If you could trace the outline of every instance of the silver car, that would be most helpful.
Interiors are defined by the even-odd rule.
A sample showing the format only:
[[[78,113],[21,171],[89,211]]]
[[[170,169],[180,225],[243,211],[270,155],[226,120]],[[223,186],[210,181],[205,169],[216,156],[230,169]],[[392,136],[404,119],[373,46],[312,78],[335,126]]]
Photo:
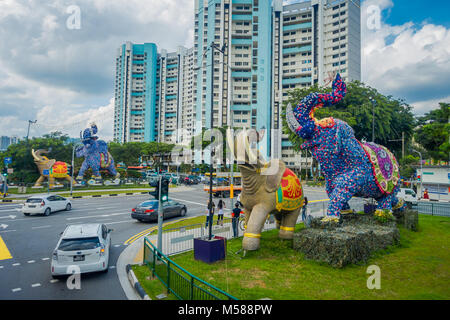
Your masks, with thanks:
[[[51,265],[51,273],[53,277],[57,277],[74,273],[84,273],[101,271],[108,272],[111,241],[111,234],[112,229],[108,229],[105,224],[92,223],[90,224],[83,224],[69,225],[62,234],[53,253]]]

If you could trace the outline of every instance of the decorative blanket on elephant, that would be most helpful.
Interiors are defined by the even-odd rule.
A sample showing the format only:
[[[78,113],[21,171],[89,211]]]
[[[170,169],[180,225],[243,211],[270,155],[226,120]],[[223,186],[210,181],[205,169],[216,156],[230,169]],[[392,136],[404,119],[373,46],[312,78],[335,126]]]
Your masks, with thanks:
[[[68,167],[67,163],[59,161],[56,161],[50,170],[50,174],[52,177],[59,178],[63,178],[67,176],[68,174]]]
[[[399,167],[395,157],[388,149],[382,146],[369,142],[370,143],[361,143],[361,144],[367,155],[370,162],[371,162],[376,183],[382,193],[387,194],[391,194],[400,178]]]
[[[297,209],[302,206],[303,202],[303,196],[302,187],[300,182],[298,178],[290,169],[286,168],[281,180],[280,185],[277,191],[276,198],[276,208],[278,211],[285,210],[293,210]]]
[[[100,167],[102,168],[106,168],[110,165],[111,161],[110,160],[109,153],[100,153]]]

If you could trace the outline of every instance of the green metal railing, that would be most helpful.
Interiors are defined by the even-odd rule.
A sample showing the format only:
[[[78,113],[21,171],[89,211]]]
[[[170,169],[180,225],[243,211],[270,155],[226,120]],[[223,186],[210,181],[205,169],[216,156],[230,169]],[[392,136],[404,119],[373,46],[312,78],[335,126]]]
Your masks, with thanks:
[[[193,275],[189,272],[178,265],[165,255],[161,253],[145,236],[144,241],[144,263],[150,268],[153,277],[157,277],[168,290],[171,293],[181,300],[236,300],[238,299]]]

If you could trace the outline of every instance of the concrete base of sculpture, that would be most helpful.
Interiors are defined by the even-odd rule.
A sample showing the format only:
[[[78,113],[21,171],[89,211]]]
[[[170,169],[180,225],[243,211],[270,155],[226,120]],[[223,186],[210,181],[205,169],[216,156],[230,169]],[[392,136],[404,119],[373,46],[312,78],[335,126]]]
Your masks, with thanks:
[[[311,227],[294,234],[293,245],[294,249],[304,253],[306,259],[310,259],[320,262],[325,262],[334,267],[340,268],[350,264],[366,263],[373,252],[379,250],[384,249],[389,246],[398,243],[400,236],[395,222],[380,223],[375,220],[371,214],[360,214],[355,213],[342,215],[342,223],[338,225],[335,223],[322,224],[321,218],[315,218],[311,220]]]

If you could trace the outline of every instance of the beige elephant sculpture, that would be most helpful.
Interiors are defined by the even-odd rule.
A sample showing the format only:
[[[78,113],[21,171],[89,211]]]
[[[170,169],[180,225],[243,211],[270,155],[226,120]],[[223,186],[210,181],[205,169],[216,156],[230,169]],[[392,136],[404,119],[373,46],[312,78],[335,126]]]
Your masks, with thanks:
[[[40,155],[50,151],[41,149],[37,150],[32,149],[31,153],[34,159],[34,161],[41,175],[35,183],[35,187],[41,186],[45,179],[48,179],[49,184],[49,188],[53,188],[55,184],[55,179],[64,179],[70,182],[75,183],[70,176],[68,172],[69,165],[65,162],[57,161],[54,159],[49,159],[45,156]],[[48,170],[49,174],[44,174],[44,170]]]
[[[229,148],[233,153],[238,164],[242,177],[242,189],[240,200],[244,208],[245,218],[245,229],[242,246],[244,251],[259,250],[261,233],[265,222],[270,214],[274,214],[279,232],[279,237],[283,239],[293,239],[294,230],[303,202],[303,192],[301,184],[297,176],[289,169],[285,165],[283,161],[276,159],[266,162],[259,151],[253,151],[252,144],[259,142],[265,133],[254,130],[242,130],[233,137],[229,129],[227,135],[227,141]]]

